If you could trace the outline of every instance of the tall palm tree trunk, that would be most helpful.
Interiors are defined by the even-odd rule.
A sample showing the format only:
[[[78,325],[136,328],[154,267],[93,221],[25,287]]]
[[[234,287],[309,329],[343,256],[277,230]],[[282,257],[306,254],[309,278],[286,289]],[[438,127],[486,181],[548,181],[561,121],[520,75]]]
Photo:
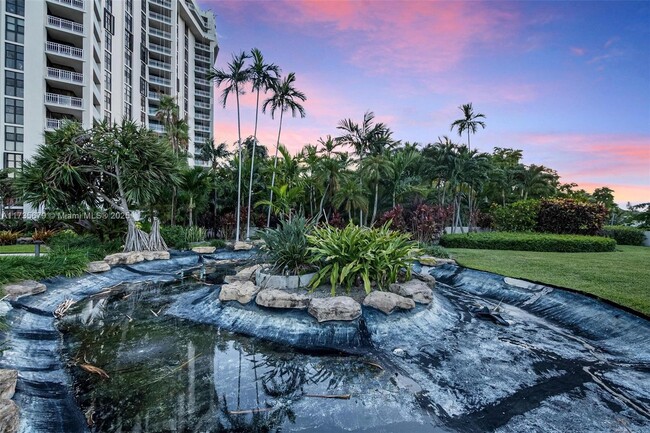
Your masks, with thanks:
[[[375,221],[378,207],[378,190],[379,184],[378,180],[375,184],[375,196],[374,201],[373,214],[371,220],[370,226],[373,226]]]
[[[258,119],[259,109],[259,101],[260,91],[258,88],[256,99],[256,112],[255,119],[254,134],[253,149],[251,159],[251,168],[249,184],[248,205],[246,237],[246,241],[250,241],[250,230],[251,210],[252,192],[253,184],[254,166],[256,150],[257,136]]]
[[[238,178],[238,194],[237,199],[236,220],[236,231],[235,240],[238,241],[240,240],[240,222],[241,200],[241,191],[242,169],[242,149],[241,134],[240,113],[239,94],[237,86],[236,88],[237,115],[238,125],[238,153],[239,157]]]
[[[273,188],[275,184],[276,170],[277,166],[278,152],[280,140],[282,126],[284,107],[281,107],[280,121],[275,153],[274,160],[274,166],[272,176],[271,190],[270,194],[269,205],[267,216],[267,228],[271,227],[270,226],[271,213],[271,209],[273,201]]]

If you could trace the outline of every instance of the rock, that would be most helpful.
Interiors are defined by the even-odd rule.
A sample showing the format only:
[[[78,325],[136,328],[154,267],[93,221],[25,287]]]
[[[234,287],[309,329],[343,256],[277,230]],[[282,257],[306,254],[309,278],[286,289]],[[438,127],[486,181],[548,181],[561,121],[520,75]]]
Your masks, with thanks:
[[[433,277],[430,273],[425,270],[424,272],[418,272],[420,273],[413,272],[412,275],[415,278],[426,283],[429,287],[433,289],[435,286],[436,282],[435,277]]]
[[[237,301],[242,304],[246,304],[250,302],[260,289],[251,282],[249,281],[237,281],[223,285],[218,298],[222,301]]]
[[[424,282],[413,279],[403,283],[392,283],[389,288],[390,292],[413,299],[416,302],[424,304],[428,304],[432,302],[433,296],[432,290]]]
[[[19,423],[19,410],[17,405],[11,400],[6,399],[2,399],[0,402],[0,432],[5,433],[15,433],[18,431]]]
[[[244,242],[238,241],[236,243],[235,241],[234,248],[233,246],[234,251],[246,250],[250,250],[253,248],[253,244],[248,242]]]
[[[87,264],[87,272],[92,273],[97,273],[109,271],[111,268],[109,264],[104,261],[94,261]]]
[[[361,305],[350,297],[344,296],[338,296],[327,298],[312,298],[309,304],[308,313],[317,319],[318,322],[331,321],[335,320],[350,321],[358,318],[361,314]]]
[[[397,294],[389,292],[373,291],[364,298],[363,305],[366,306],[371,307],[379,310],[386,314],[390,314],[397,309],[412,309],[415,307],[415,303],[412,299],[406,298]]]
[[[152,251],[151,253],[153,254],[154,260],[168,260],[170,259],[170,255],[169,251]]]
[[[6,295],[8,300],[15,300],[23,296],[33,295],[44,292],[46,290],[46,286],[43,284],[33,280],[26,280],[19,282],[5,285],[3,289]]]
[[[15,391],[18,374],[17,370],[5,369],[0,369],[0,399],[9,399],[13,398]]]
[[[260,291],[257,295],[255,300],[256,304],[264,307],[275,308],[289,308],[304,309],[308,307],[310,302],[310,297],[304,294],[296,293],[292,293],[277,289],[266,289]]]
[[[452,259],[440,258],[436,258],[436,265],[434,266],[440,266],[448,264],[455,265],[456,263],[456,261]]]
[[[206,246],[198,246],[192,248],[192,251],[197,253],[200,254],[213,254],[216,249],[216,247]]]
[[[20,245],[29,244],[33,244],[34,242],[33,238],[31,237],[19,237],[18,239],[17,237],[16,243]]]
[[[236,281],[252,281],[255,275],[257,270],[263,266],[258,264],[241,269],[237,274],[233,275],[229,275],[224,278],[225,283],[230,283]]]
[[[150,261],[154,260],[154,256],[153,251],[142,251],[140,253],[145,261]]]
[[[436,258],[432,256],[421,256],[418,260],[422,265],[429,266],[436,266],[437,262]]]
[[[4,301],[0,301],[0,317],[4,317],[12,308],[12,307],[9,303],[9,302]]]
[[[145,259],[143,252],[136,252],[129,252],[117,253],[106,256],[104,260],[108,265],[112,266],[120,264],[124,264],[128,265],[138,263],[144,261]]]

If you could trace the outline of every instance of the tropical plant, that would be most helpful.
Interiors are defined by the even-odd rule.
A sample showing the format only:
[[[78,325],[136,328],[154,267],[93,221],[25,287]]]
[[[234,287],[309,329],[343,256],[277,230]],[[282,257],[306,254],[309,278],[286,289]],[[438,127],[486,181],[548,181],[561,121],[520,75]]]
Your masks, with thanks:
[[[311,289],[317,288],[323,280],[329,281],[331,285],[331,295],[335,296],[338,287],[343,287],[349,293],[353,286],[363,286],[366,293],[370,293],[373,289],[384,290],[392,283],[396,282],[400,272],[404,272],[406,280],[410,278],[411,266],[419,250],[409,239],[409,235],[390,230],[388,223],[380,228],[364,228],[350,224],[343,229],[339,229],[329,226],[315,229],[311,235],[307,235],[312,263],[320,267],[310,284]]]
[[[504,206],[500,206],[493,203],[490,209],[490,213],[492,217],[492,225],[495,230],[513,232],[530,232],[536,230],[540,204],[539,200],[522,200]]]
[[[210,182],[209,172],[201,167],[194,167],[181,172],[181,189],[189,197],[188,210],[188,222],[191,228],[194,224],[193,212],[196,205],[197,198],[201,195],[207,193]]]
[[[35,206],[45,205],[57,209],[69,209],[75,206],[90,208],[103,208],[116,212],[126,220],[128,227],[124,251],[151,250],[148,235],[137,228],[131,209],[143,206],[159,198],[167,185],[178,185],[178,162],[172,151],[154,132],[125,119],[120,125],[99,124],[87,132],[78,123],[67,123],[55,131],[46,133],[45,141],[31,161],[24,162],[21,174],[16,179],[18,188],[22,191],[26,202]]]
[[[269,206],[267,217],[267,227],[270,226],[271,205],[273,200],[276,172],[282,127],[283,117],[284,112],[291,111],[293,117],[299,114],[301,118],[305,117],[306,113],[299,101],[304,102],[306,98],[305,94],[295,88],[295,73],[291,72],[285,78],[274,83],[271,87],[273,95],[263,103],[262,110],[264,114],[269,107],[271,111],[271,117],[274,118],[276,111],[280,111],[279,127],[274,160],[274,164],[270,191]]]
[[[256,94],[256,99],[255,122],[253,140],[253,148],[251,153],[250,178],[249,183],[246,240],[250,240],[250,220],[252,211],[251,205],[253,190],[253,181],[255,161],[255,148],[257,144],[257,134],[260,94],[261,90],[265,93],[277,83],[280,72],[280,68],[273,63],[269,64],[265,63],[262,53],[259,49],[253,48],[251,51],[252,64],[249,68],[248,71],[252,85],[252,89]]]
[[[463,132],[467,131],[467,146],[471,151],[470,140],[470,133],[475,134],[479,125],[484,129],[486,128],[485,122],[478,119],[484,119],[486,116],[480,113],[475,114],[471,103],[461,105],[459,108],[463,113],[463,118],[454,121],[451,126],[451,130],[457,128],[459,136],[462,136]]]
[[[645,240],[645,234],[643,230],[635,227],[621,226],[604,226],[600,234],[603,236],[614,239],[618,245],[643,245]]]
[[[547,233],[570,234],[594,235],[600,232],[607,217],[607,210],[604,205],[597,203],[581,202],[570,199],[545,199],[540,201],[540,208],[538,216],[538,230]]]
[[[299,275],[313,268],[309,260],[310,255],[306,236],[313,229],[314,223],[301,215],[288,220],[281,220],[277,228],[270,228],[266,229],[260,233],[260,238],[265,242],[263,248],[267,257],[272,264],[275,272],[288,272],[294,275]]]
[[[224,82],[226,85],[221,95],[221,103],[225,109],[229,95],[234,93],[236,98],[237,114],[238,140],[238,152],[239,164],[238,171],[237,204],[236,211],[237,213],[235,238],[236,242],[240,240],[240,221],[239,214],[241,210],[242,147],[241,131],[240,102],[239,97],[244,93],[244,84],[250,80],[250,73],[249,69],[245,68],[245,62],[250,57],[246,52],[242,52],[238,55],[233,55],[232,60],[228,65],[228,70],[223,70],[213,69],[208,75],[208,79],[213,80],[219,88]]]

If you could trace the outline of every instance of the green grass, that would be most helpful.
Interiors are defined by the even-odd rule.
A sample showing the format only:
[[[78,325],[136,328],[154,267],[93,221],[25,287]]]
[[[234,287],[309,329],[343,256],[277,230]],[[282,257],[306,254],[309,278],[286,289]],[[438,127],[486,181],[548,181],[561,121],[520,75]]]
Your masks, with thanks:
[[[463,249],[448,249],[461,266],[482,270],[506,276],[559,286],[589,293],[650,316],[650,248],[637,246],[618,246],[616,252],[574,253]]]
[[[0,254],[29,253],[34,253],[34,245],[30,244],[24,245],[10,245],[0,246]],[[41,244],[41,252],[47,252],[48,248]]]

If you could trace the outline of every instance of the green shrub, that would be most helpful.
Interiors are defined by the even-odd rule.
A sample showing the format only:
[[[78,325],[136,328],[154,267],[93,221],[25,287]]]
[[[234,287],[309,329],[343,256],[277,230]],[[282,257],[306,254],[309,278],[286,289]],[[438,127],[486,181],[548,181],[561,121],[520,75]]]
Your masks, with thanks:
[[[492,218],[492,226],[495,230],[511,232],[530,232],[534,231],[537,225],[538,215],[540,208],[540,202],[537,200],[521,200],[505,206],[500,206],[494,203],[490,209],[490,214]]]
[[[204,241],[206,236],[206,230],[200,227],[168,226],[161,226],[161,235],[169,247],[181,250],[186,250],[190,248],[190,243],[195,243]]]
[[[608,213],[606,207],[602,204],[597,203],[581,202],[570,199],[547,199],[540,202],[540,208],[538,216],[538,230],[546,233],[596,235],[602,228]]]
[[[225,247],[226,243],[223,239],[214,239],[209,242],[210,247],[221,248]]]
[[[343,229],[327,226],[315,229],[312,235],[307,235],[312,263],[321,267],[309,286],[316,289],[323,280],[329,280],[331,287],[331,296],[335,295],[338,286],[343,286],[348,293],[353,285],[362,285],[368,294],[373,287],[383,290],[396,281],[401,270],[405,270],[407,278],[410,278],[410,270],[414,259],[420,252],[408,235],[390,230],[387,225],[377,228],[363,228],[350,224]]]
[[[306,235],[313,229],[313,223],[302,216],[298,216],[289,221],[280,221],[277,229],[267,229],[259,233],[260,237],[265,243],[263,248],[269,260],[273,265],[276,271],[283,271],[286,269],[293,274],[296,275],[312,268],[309,262],[309,255]]]
[[[20,232],[12,231],[0,231],[0,245],[15,245],[17,241],[17,240],[21,233]]]
[[[426,254],[434,257],[441,258],[450,258],[451,256],[449,252],[444,248],[439,245],[434,245],[430,244],[426,245],[420,244],[420,248],[423,254]]]
[[[643,245],[645,239],[645,235],[644,231],[638,228],[626,226],[604,226],[601,232],[601,235],[615,240],[618,245]]]
[[[488,232],[484,233],[454,234],[444,235],[441,240],[441,245],[447,248],[459,248],[530,251],[547,252],[602,252],[615,251],[616,241],[608,238],[593,236],[565,235],[533,233]]]
[[[50,255],[57,256],[62,256],[78,254],[83,254],[91,261],[99,260],[103,259],[106,255],[121,251],[122,249],[122,243],[121,239],[116,239],[106,242],[102,242],[96,235],[78,235],[69,229],[56,234],[49,239],[48,244],[50,248]]]

